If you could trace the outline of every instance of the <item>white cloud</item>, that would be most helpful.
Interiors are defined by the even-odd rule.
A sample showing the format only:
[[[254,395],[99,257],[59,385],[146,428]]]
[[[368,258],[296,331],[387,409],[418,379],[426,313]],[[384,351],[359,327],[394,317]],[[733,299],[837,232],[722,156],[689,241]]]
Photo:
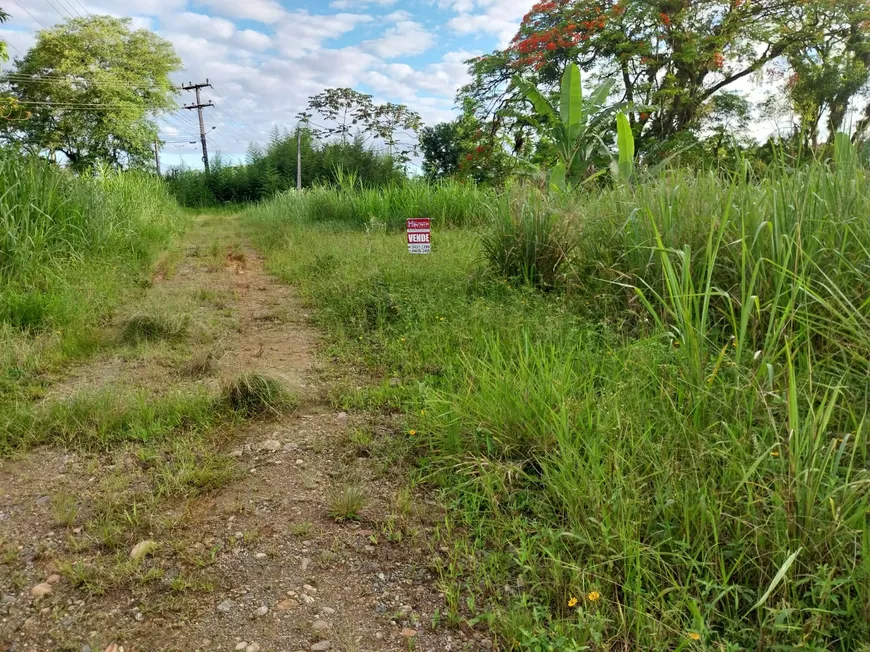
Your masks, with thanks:
[[[460,34],[491,34],[497,36],[501,46],[507,45],[516,33],[522,18],[531,8],[534,4],[534,0],[455,0],[446,4],[460,14],[448,21],[448,27]]]
[[[392,59],[397,57],[422,54],[432,47],[434,40],[433,33],[418,22],[407,20],[399,20],[395,26],[388,29],[381,38],[366,41],[361,45],[385,59]]]
[[[234,18],[247,19],[269,24],[276,23],[287,16],[287,12],[279,3],[272,0],[195,0],[197,5],[205,6],[222,15]]]
[[[374,6],[387,7],[395,4],[397,0],[333,0],[330,4],[331,8],[342,10],[359,9],[363,9]]]
[[[276,34],[276,42],[284,55],[293,58],[304,56],[313,51],[319,50],[326,41],[339,37],[354,30],[357,26],[371,21],[372,17],[364,14],[341,13],[333,15],[314,15],[304,11],[290,13],[278,28]]]

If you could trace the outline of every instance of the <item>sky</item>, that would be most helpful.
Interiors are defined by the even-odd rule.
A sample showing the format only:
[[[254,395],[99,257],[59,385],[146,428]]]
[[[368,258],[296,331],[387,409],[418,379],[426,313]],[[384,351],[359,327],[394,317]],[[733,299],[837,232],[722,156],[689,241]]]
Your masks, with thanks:
[[[454,100],[457,89],[468,81],[465,60],[509,43],[534,0],[0,0],[0,6],[13,17],[0,28],[0,37],[9,43],[11,56],[19,56],[32,46],[37,31],[72,16],[104,14],[131,17],[135,26],[153,30],[173,44],[185,67],[172,78],[179,83],[208,81],[214,86],[203,90],[203,101],[212,100],[216,106],[205,110],[205,115],[210,151],[234,159],[242,159],[251,141],[265,142],[274,125],[293,130],[297,114],[306,107],[307,98],[329,87],[350,87],[371,94],[377,102],[403,103],[419,113],[427,125],[450,119],[455,115]],[[160,154],[164,167],[180,164],[201,167],[198,140],[197,112],[181,109],[162,122],[161,135],[167,142]],[[193,93],[181,93],[179,103],[194,103]]]

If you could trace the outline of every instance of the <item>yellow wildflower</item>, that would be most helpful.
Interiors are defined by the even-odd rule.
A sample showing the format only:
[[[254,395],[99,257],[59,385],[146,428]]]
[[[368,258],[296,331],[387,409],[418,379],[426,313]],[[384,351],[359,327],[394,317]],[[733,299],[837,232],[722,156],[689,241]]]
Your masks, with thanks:
[[[412,429],[408,431],[409,436],[410,435],[413,436],[417,434],[417,431],[413,429]]]
[[[588,593],[587,598],[589,601],[594,602],[599,600],[601,596],[600,597],[600,593],[596,591],[591,591],[593,592]]]
[[[573,608],[578,604],[578,600],[576,597],[572,597],[568,600],[568,604],[567,602],[569,608]]]
[[[700,641],[701,637],[699,633],[695,632],[689,632],[688,635],[689,638],[694,641]]]
[[[771,456],[775,457],[779,457],[780,453],[777,451],[772,451],[771,454]]]

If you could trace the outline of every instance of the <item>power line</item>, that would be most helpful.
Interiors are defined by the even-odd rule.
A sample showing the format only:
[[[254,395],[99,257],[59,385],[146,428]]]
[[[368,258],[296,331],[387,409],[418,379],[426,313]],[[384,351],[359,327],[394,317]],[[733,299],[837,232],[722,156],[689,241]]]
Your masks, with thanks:
[[[251,131],[254,132],[256,131],[237,113],[232,105],[215,90],[215,94],[223,101],[236,117],[239,121],[242,124]]]
[[[36,22],[40,24],[43,28],[48,29],[48,27],[39,17],[34,14],[24,5],[18,0],[12,0],[17,4],[29,14]]]
[[[160,90],[152,86],[145,86],[128,82],[124,82],[111,80],[94,80],[70,76],[58,76],[50,74],[41,75],[10,72],[0,75],[6,81],[18,84],[27,83],[46,83],[55,84],[82,83],[93,86],[101,86],[121,88],[126,88],[138,90]]]
[[[45,0],[47,4],[49,4],[58,14],[62,19],[73,18],[72,14],[70,14],[67,10],[66,14],[62,13],[60,9],[50,0]]]

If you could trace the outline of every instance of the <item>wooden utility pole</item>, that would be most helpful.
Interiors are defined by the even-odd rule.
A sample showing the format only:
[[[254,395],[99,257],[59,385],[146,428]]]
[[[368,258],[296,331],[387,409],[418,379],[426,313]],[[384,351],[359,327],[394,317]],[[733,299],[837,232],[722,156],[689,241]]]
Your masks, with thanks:
[[[302,160],[301,153],[301,125],[297,124],[297,191],[302,191],[302,169],[301,164]]]
[[[194,90],[196,95],[196,104],[189,105],[185,105],[184,108],[190,110],[196,109],[198,113],[202,150],[202,159],[206,174],[210,173],[205,125],[203,115],[203,109],[214,106],[213,102],[209,101],[206,105],[201,102],[200,90],[203,88],[212,87],[207,78],[204,84],[199,83],[195,84],[189,82],[187,86],[182,86],[182,90]]]
[[[159,153],[159,142],[157,137],[155,135],[154,144],[154,150],[155,160],[157,175],[161,177],[161,171]]]

